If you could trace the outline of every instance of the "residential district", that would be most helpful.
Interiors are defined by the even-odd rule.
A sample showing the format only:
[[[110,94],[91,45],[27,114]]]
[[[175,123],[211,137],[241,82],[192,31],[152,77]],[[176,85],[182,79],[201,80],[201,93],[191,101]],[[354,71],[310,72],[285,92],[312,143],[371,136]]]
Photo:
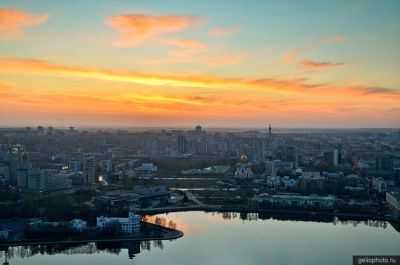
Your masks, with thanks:
[[[232,211],[269,211],[298,213],[328,214],[399,222],[400,209],[400,133],[398,129],[340,129],[278,130],[274,132],[270,125],[261,130],[205,130],[200,126],[187,130],[167,129],[114,129],[86,129],[42,127],[0,129],[0,241],[24,232],[26,237],[40,234],[40,229],[58,226],[78,231],[93,227],[98,232],[112,228],[127,234],[139,233],[142,217],[135,213],[147,214],[185,210]]]

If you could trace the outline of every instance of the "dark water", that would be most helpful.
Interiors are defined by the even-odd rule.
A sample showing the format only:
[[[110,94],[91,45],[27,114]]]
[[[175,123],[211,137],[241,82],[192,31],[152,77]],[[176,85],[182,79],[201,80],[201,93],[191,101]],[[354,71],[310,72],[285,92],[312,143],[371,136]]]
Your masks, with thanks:
[[[37,265],[54,264],[58,265],[83,264],[170,264],[176,265],[197,264],[201,265],[224,264],[240,265],[245,264],[308,265],[312,264],[325,265],[351,264],[352,255],[400,255],[400,234],[389,223],[374,221],[343,221],[327,218],[318,222],[304,221],[297,217],[278,217],[279,221],[270,217],[253,214],[245,215],[237,213],[216,214],[200,212],[183,212],[164,215],[166,224],[171,220],[176,223],[176,227],[185,232],[184,237],[171,241],[159,241],[135,243],[129,242],[115,244],[89,244],[77,246],[60,246],[43,248],[35,247],[28,247],[8,248],[8,261],[10,265],[18,265],[22,264]],[[1,254],[2,263],[6,259],[4,250]]]

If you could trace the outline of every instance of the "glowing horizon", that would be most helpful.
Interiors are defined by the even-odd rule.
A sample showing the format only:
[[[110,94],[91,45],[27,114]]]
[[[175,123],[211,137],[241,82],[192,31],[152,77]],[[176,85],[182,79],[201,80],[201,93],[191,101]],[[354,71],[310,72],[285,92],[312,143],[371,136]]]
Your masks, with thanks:
[[[397,48],[400,44],[399,16],[400,2],[388,1],[378,7],[371,1],[343,4],[346,9],[333,3],[321,4],[306,1],[301,5],[252,0],[258,10],[246,9],[244,4],[231,5],[229,1],[202,3],[188,3],[182,0],[175,0],[176,6],[164,6],[156,2],[137,1],[135,7],[125,0],[114,6],[106,1],[88,1],[81,5],[60,1],[59,7],[47,0],[33,6],[20,1],[3,1],[0,7],[0,127],[45,125],[49,126],[146,127],[191,127],[196,124],[211,127],[255,127],[262,128],[271,123],[278,127],[327,128],[400,127],[400,52]],[[386,14],[376,21],[368,21],[369,16],[376,15],[377,8]],[[305,14],[293,16],[294,6],[306,10]],[[334,12],[341,12],[339,17],[322,15]],[[262,16],[266,11],[270,16]]]

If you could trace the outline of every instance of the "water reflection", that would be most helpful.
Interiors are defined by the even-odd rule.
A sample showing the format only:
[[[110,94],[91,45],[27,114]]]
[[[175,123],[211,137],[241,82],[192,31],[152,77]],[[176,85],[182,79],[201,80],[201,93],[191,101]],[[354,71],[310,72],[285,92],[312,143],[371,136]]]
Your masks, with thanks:
[[[66,255],[87,254],[96,254],[103,253],[119,255],[123,249],[127,249],[129,259],[133,259],[136,255],[140,254],[141,250],[146,250],[150,251],[152,247],[161,249],[165,248],[161,240],[156,240],[154,241],[130,241],[108,242],[83,243],[67,244],[41,245],[14,246],[12,247],[0,247],[0,256],[4,261],[3,265],[9,265],[9,260],[16,257],[21,258],[30,258],[36,255],[49,255],[62,254]]]
[[[359,225],[363,225],[374,228],[381,228],[386,229],[389,223],[386,221],[374,220],[362,218],[358,218],[334,217],[326,215],[294,214],[271,213],[231,212],[224,212],[222,213],[212,212],[206,214],[210,215],[209,220],[215,223],[220,222],[227,222],[230,220],[240,219],[244,222],[250,221],[267,220],[272,220],[296,222],[332,223],[334,225],[351,225],[356,228]],[[164,215],[143,215],[141,220],[151,223],[183,231],[185,233],[191,232],[196,225],[193,223],[186,223],[182,220],[178,219],[169,219],[168,214]],[[400,226],[396,224],[391,224],[394,229],[398,232],[400,232]]]
[[[170,243],[166,241],[129,241],[47,245],[35,245],[0,248],[1,261],[5,265],[11,264],[15,265],[22,264],[21,259],[41,256],[39,263],[31,260],[27,264],[48,264],[50,256],[58,254],[71,255],[90,254],[97,257],[96,263],[85,262],[88,264],[108,264],[106,260],[102,260],[102,256],[119,256],[119,260],[124,259],[130,263],[126,256],[139,264],[157,264],[161,259],[164,264],[191,264],[192,256],[203,259],[201,264],[221,264],[212,259],[217,256],[227,262],[237,259],[233,264],[240,264],[242,258],[252,259],[257,256],[256,264],[265,259],[271,259],[271,265],[278,261],[285,265],[284,255],[263,256],[266,250],[276,252],[284,246],[292,251],[294,255],[303,253],[302,244],[305,238],[312,238],[309,243],[323,252],[330,248],[325,246],[335,246],[335,250],[345,255],[357,253],[377,248],[383,253],[389,254],[393,251],[391,247],[399,244],[398,232],[399,228],[396,224],[390,224],[384,221],[355,219],[349,219],[317,215],[297,215],[269,213],[207,212],[187,212],[185,213],[173,213],[150,216],[146,215],[142,217],[143,221],[181,230],[185,233],[184,237]],[[251,242],[244,252],[237,252],[242,246],[235,243],[238,239],[244,242]],[[311,254],[304,254],[304,259],[309,257],[319,259]],[[321,239],[320,234],[325,235],[329,240]],[[301,264],[316,264],[305,260]],[[223,245],[216,255],[215,248]],[[354,230],[355,237],[348,237]],[[197,249],[203,249],[203,254],[198,253]],[[376,245],[374,240],[378,241],[380,248]],[[179,262],[171,257],[179,257]]]
[[[338,217],[324,216],[315,215],[315,216],[307,214],[305,215],[296,214],[296,215],[287,214],[265,213],[246,213],[226,212],[222,214],[222,218],[226,220],[234,219],[239,218],[244,221],[256,221],[260,219],[263,220],[269,220],[292,221],[303,221],[310,222],[329,223],[344,225],[351,225],[355,227],[361,224],[366,226],[386,229],[389,223],[385,221],[373,220],[367,220],[362,218],[358,219],[354,218],[343,218],[339,219]]]

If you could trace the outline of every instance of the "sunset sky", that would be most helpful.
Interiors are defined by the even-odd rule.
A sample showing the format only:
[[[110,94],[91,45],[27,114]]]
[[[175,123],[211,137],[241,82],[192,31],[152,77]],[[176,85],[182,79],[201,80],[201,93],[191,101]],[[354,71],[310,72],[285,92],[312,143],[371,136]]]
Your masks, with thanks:
[[[400,127],[400,1],[271,1],[263,0],[235,1],[229,0],[207,1],[170,0],[68,1],[39,0],[35,1],[1,0],[0,5],[0,127],[15,126],[43,126],[162,127],[185,127],[200,124],[206,127],[267,127],[270,123],[278,127]]]

